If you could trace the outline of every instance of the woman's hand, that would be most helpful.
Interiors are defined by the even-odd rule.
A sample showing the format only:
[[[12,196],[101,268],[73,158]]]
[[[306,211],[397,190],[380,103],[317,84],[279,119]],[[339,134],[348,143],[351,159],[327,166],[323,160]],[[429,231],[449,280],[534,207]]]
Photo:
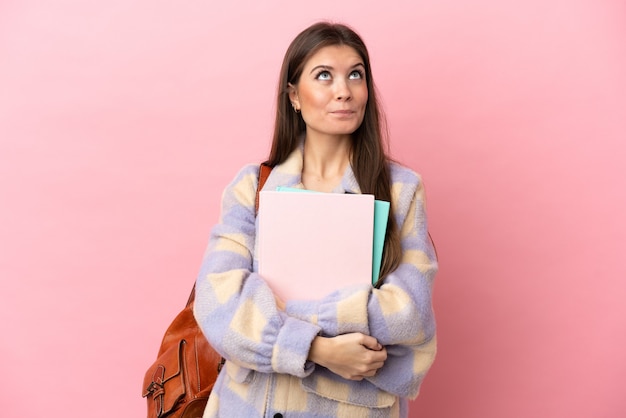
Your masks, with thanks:
[[[373,337],[358,333],[351,333],[329,338],[317,336],[313,341],[309,354],[309,360],[327,368],[334,373],[346,379],[353,380],[361,380],[365,377],[369,377],[374,376],[378,369],[382,367],[387,357],[386,349]]]

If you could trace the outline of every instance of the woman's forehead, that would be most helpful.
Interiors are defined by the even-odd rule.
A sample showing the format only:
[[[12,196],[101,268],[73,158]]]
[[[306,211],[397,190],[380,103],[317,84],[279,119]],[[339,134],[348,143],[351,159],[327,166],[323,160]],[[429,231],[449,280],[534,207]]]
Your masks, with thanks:
[[[346,45],[329,45],[321,48],[308,58],[304,66],[305,70],[319,66],[324,66],[333,68],[338,67],[352,67],[359,64],[364,64],[361,56],[353,47]]]

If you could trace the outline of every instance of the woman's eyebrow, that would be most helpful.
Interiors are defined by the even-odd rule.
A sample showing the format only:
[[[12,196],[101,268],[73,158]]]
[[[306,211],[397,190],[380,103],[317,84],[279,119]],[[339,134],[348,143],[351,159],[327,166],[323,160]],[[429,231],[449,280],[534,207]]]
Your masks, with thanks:
[[[316,72],[316,71],[321,69],[326,70],[331,70],[335,69],[331,66],[325,65],[318,65],[311,69],[310,73],[312,73]]]
[[[335,68],[329,65],[318,65],[311,69],[310,73],[313,73],[318,70],[326,70],[331,71]],[[350,71],[357,67],[361,67],[365,68],[364,64],[362,62],[358,62],[350,67]]]

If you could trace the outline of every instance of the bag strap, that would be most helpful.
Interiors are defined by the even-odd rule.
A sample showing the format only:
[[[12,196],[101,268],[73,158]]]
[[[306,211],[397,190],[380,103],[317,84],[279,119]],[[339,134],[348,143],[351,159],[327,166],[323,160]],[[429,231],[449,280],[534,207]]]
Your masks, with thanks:
[[[255,201],[255,210],[258,214],[259,204],[259,196],[260,192],[264,185],[272,169],[272,167],[266,163],[262,163],[260,166],[259,178]]]
[[[259,177],[255,200],[255,213],[258,213],[259,203],[259,194],[265,183],[269,175],[272,170],[271,166],[265,162],[260,164]],[[195,299],[195,282],[187,302],[186,306],[191,306]]]

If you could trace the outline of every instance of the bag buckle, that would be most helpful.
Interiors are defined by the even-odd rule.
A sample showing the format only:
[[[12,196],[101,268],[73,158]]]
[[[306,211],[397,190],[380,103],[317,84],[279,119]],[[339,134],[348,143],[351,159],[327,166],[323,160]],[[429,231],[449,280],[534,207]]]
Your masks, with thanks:
[[[144,397],[151,396],[155,404],[155,408],[156,416],[159,417],[163,414],[163,403],[165,391],[163,383],[165,371],[165,367],[162,365],[158,365],[152,377],[152,381],[145,390],[145,393],[141,396]]]

